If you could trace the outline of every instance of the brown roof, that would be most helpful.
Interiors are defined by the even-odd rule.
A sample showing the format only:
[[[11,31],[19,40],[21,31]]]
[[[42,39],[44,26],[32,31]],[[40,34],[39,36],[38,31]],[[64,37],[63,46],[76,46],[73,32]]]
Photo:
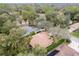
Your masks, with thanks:
[[[38,45],[45,48],[52,44],[53,40],[51,38],[50,40],[47,32],[41,32],[37,34],[33,36],[33,37],[30,43],[31,46],[34,47]]]
[[[56,53],[56,56],[79,56],[79,53],[74,50],[66,45],[64,45],[66,44],[62,45],[56,49],[60,51],[57,55]]]

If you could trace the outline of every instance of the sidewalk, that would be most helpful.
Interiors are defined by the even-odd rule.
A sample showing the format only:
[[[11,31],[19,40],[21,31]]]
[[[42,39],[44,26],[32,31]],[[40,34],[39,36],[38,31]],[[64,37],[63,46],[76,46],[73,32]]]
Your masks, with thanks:
[[[71,42],[68,46],[78,52],[79,52],[79,38],[77,38],[73,36],[72,35],[70,39],[71,41]]]

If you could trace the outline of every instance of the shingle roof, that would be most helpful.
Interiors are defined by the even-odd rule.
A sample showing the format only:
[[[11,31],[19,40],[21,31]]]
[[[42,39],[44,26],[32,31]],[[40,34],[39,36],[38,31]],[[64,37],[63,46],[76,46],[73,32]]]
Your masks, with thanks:
[[[50,39],[47,32],[41,32],[37,34],[33,36],[33,37],[30,43],[31,46],[34,47],[38,45],[45,48],[52,44],[53,43],[53,39]]]

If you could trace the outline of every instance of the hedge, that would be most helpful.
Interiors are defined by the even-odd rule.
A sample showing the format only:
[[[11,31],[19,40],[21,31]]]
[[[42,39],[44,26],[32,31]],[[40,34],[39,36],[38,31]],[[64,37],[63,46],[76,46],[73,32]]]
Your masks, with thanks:
[[[58,42],[51,45],[47,47],[47,50],[48,52],[54,49],[60,45],[66,40],[64,39],[59,40]]]

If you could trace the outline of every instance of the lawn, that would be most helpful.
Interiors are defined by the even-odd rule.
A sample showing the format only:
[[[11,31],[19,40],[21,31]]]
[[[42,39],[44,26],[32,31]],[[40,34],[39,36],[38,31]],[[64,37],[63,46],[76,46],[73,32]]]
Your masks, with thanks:
[[[73,32],[73,35],[78,38],[79,38],[79,32]]]
[[[47,48],[48,53],[49,51],[53,50],[63,43],[65,40],[66,39],[62,39],[58,41],[58,42],[53,44],[48,47]]]

